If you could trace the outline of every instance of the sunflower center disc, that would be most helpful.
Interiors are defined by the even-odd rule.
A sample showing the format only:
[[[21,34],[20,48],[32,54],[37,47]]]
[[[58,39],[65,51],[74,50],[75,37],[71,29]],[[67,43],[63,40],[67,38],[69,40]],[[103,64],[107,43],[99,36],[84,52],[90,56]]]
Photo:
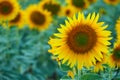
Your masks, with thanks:
[[[70,10],[67,10],[66,13],[68,16],[70,14]]]
[[[14,23],[19,22],[21,16],[20,13],[14,18],[14,19],[9,22]]]
[[[13,9],[13,8],[12,4],[6,1],[5,1],[1,3],[0,4],[0,13],[4,15],[7,15],[11,13]]]
[[[82,7],[80,8],[84,7],[85,3],[84,0],[72,0],[72,4],[77,7],[79,8]]]
[[[115,0],[109,0],[112,2],[117,1]]]
[[[81,33],[83,32],[79,33],[76,33],[75,38],[74,37],[75,42],[78,47],[80,46],[83,47],[81,46],[86,46],[88,44],[88,40],[89,36],[85,33]]]
[[[37,11],[33,11],[35,12],[32,12],[31,16],[31,20],[34,24],[39,25],[40,25],[44,24],[45,20],[45,16],[41,13]]]
[[[51,12],[52,16],[53,15],[59,14],[58,13],[60,9],[60,5],[49,3],[45,4],[44,4],[43,8]]]
[[[91,3],[95,1],[93,0],[87,0]]]
[[[67,43],[71,50],[72,50],[77,53],[85,53],[92,49],[96,43],[97,39],[97,36],[95,31],[90,27],[86,25],[80,25],[82,26],[78,26],[76,27],[68,33]]]

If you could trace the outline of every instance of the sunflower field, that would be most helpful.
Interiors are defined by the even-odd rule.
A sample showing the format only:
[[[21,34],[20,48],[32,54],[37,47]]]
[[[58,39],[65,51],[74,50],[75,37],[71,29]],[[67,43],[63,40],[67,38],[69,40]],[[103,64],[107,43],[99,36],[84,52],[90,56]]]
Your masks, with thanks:
[[[120,0],[0,0],[0,80],[120,80]]]

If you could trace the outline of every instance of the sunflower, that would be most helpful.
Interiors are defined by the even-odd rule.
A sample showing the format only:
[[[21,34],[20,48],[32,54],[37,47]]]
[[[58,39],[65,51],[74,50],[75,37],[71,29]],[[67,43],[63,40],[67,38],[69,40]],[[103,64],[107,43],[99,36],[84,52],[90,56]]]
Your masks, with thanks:
[[[103,71],[105,67],[104,68],[103,64],[106,64],[108,59],[108,55],[104,54],[103,53],[103,57],[101,61],[96,61],[96,64],[94,66],[94,72],[96,72]]]
[[[63,8],[62,6],[61,16],[65,16],[72,17],[76,12],[72,6],[64,6]]]
[[[106,4],[117,5],[120,1],[118,0],[104,0],[104,1]]]
[[[0,20],[11,20],[15,18],[15,17],[18,13],[20,7],[19,6],[18,2],[15,0],[0,0]]]
[[[26,21],[29,25],[31,29],[35,28],[33,29],[43,30],[47,28],[48,28],[49,24],[50,24],[52,19],[51,15],[48,11],[40,9],[39,10],[37,5],[32,5],[28,7],[25,14],[26,18]]]
[[[120,40],[120,17],[117,21],[116,25],[115,29],[116,27],[117,39]]]
[[[94,3],[98,0],[87,0],[90,4]]]
[[[42,0],[39,4],[40,8],[41,10],[41,8],[48,11],[53,15],[59,15],[60,11],[61,11],[61,7],[60,4],[52,0]]]
[[[67,76],[72,77],[70,78],[74,79],[74,75],[73,71],[68,70],[70,71],[67,72]]]
[[[76,11],[82,10],[88,8],[89,4],[90,3],[86,0],[67,0],[68,5],[69,5],[73,6]]]
[[[116,41],[114,44],[113,52],[112,53],[109,58],[109,63],[112,68],[119,67],[120,67],[120,41]]]
[[[55,55],[61,60],[62,60],[63,65],[66,61],[70,67],[77,66],[79,70],[80,69],[84,66],[88,68],[89,67],[94,65],[92,64],[96,62],[96,60],[101,61],[101,58],[103,58],[102,52],[108,53],[108,48],[107,46],[111,44],[108,40],[109,40],[112,38],[108,36],[110,36],[111,32],[107,30],[105,30],[107,26],[103,26],[104,22],[97,22],[99,18],[99,14],[95,15],[95,13],[94,13],[91,15],[90,13],[85,20],[84,15],[83,13],[78,13],[77,19],[75,15],[74,15],[72,19],[70,18],[69,17],[67,22],[67,20],[65,21],[66,25],[61,25],[61,28],[58,28],[59,33],[54,33],[55,37],[51,37],[48,43],[50,44],[52,49],[49,50],[50,53],[54,53],[52,54]],[[107,35],[104,35],[105,34]]]
[[[20,10],[14,19],[10,20],[9,22],[9,26],[13,26],[14,25],[20,27],[18,28],[22,28],[23,27],[25,23],[23,22],[25,22],[24,17],[24,11]]]
[[[102,15],[103,15],[107,14],[106,10],[104,8],[100,8],[99,10],[99,14]]]

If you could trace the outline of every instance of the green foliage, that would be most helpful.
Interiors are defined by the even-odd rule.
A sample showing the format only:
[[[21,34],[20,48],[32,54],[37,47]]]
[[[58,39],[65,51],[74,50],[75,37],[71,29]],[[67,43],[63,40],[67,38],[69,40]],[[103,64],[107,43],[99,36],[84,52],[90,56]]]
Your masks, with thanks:
[[[73,80],[71,78],[67,76],[63,76],[60,80]]]
[[[71,67],[67,65],[67,61],[66,63],[60,65],[60,69],[63,71],[67,71],[66,72],[70,70],[72,70],[72,68],[69,68]]]
[[[102,80],[102,77],[100,75],[93,73],[89,73],[85,74],[81,76],[81,80]]]
[[[23,77],[26,80],[44,80],[49,76],[50,76],[54,73],[57,66],[57,65],[52,59],[51,61],[50,55],[47,50],[49,49],[49,44],[48,46],[47,42],[49,38],[49,37],[52,33],[43,32],[39,32],[36,30],[30,30],[27,28],[21,29],[23,30],[18,30],[18,28],[14,27],[13,27],[9,29],[5,29],[2,27],[0,27],[0,61],[0,80],[23,80]]]

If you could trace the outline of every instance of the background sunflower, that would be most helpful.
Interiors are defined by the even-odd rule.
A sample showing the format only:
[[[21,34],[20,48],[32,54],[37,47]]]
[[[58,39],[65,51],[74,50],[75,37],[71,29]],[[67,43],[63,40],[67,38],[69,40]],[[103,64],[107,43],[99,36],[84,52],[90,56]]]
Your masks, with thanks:
[[[72,6],[63,6],[61,12],[61,14],[59,15],[63,16],[72,17],[76,12]]]
[[[115,68],[115,67],[119,68],[120,66],[120,42],[118,41],[117,40],[114,44],[114,46],[112,54],[110,55],[109,60],[110,67]]]
[[[87,0],[90,4],[94,3],[99,0]]]
[[[24,15],[24,11],[20,10],[14,19],[10,20],[9,23],[9,27],[14,26],[18,26],[20,29],[24,27],[25,23]]]
[[[20,7],[16,0],[0,0],[0,20],[13,20],[11,19],[15,18],[16,14],[17,15],[20,8]]]
[[[118,0],[104,0],[104,2],[108,4],[115,5],[119,4],[120,1]]]
[[[28,7],[26,11],[26,15],[25,13],[26,18],[25,18],[31,29],[35,28],[33,29],[43,30],[47,28],[48,28],[48,27],[52,20],[52,18],[49,12],[45,10],[39,9],[38,10],[38,6],[34,5],[32,5]]]
[[[73,6],[76,11],[78,11],[88,8],[89,4],[90,3],[86,0],[66,0],[68,4],[69,5]]]
[[[120,17],[117,21],[115,26],[117,35],[117,40],[120,40],[120,29],[119,31],[120,25]]]
[[[46,10],[50,12],[52,16],[53,15],[59,15],[59,14],[61,10],[61,5],[55,1],[53,0],[43,0],[39,3],[40,9],[43,8],[41,9]]]

